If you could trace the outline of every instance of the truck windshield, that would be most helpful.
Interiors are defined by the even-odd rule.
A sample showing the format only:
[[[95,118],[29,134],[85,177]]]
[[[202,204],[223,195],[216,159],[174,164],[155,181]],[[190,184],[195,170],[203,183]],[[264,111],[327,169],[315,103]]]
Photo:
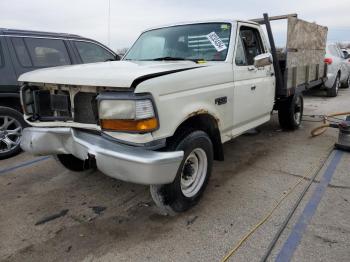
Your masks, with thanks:
[[[143,33],[134,44],[125,57],[124,60],[154,61],[171,60],[191,60],[196,61],[200,60],[211,61],[224,61],[226,58],[229,46],[231,31],[231,24],[227,23],[201,23],[199,24],[181,25],[151,30]]]

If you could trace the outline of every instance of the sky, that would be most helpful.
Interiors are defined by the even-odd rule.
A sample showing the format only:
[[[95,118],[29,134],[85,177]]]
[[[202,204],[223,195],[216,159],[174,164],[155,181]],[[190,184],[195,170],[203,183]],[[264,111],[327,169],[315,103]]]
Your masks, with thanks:
[[[131,46],[143,30],[150,27],[184,21],[194,21],[210,19],[240,19],[244,20],[261,17],[264,12],[274,15],[297,13],[301,19],[320,24],[329,27],[328,42],[350,42],[350,0],[271,0],[246,0],[242,1],[228,0],[131,0],[127,1],[117,0],[0,0],[0,27],[5,28],[48,31],[76,34],[94,39],[103,43],[115,50]],[[274,22],[273,27],[277,45],[282,47],[285,41],[285,22]],[[110,34],[108,34],[108,24],[110,24]]]

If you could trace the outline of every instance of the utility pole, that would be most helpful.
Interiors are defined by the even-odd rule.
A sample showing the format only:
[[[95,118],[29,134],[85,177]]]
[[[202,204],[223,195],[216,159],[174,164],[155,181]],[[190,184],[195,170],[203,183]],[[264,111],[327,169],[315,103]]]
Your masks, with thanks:
[[[108,0],[108,45],[110,48],[110,28],[111,20],[110,22],[111,16],[111,0]]]

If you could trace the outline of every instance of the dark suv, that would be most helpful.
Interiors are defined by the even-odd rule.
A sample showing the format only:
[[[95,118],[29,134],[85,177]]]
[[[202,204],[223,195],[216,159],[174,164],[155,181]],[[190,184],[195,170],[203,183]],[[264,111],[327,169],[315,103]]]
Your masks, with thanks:
[[[21,111],[19,92],[20,87],[17,80],[20,75],[26,72],[42,68],[67,65],[98,62],[116,60],[120,58],[110,49],[96,41],[75,35],[70,34],[4,29],[0,29],[0,159],[7,158],[20,152],[20,141],[22,128],[27,125],[24,121]]]

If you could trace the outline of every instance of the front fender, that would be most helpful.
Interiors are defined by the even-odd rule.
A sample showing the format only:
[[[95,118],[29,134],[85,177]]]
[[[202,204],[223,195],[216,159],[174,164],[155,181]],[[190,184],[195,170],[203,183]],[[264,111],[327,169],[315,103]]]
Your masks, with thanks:
[[[225,131],[232,128],[233,118],[233,79],[232,64],[225,63],[219,64],[209,64],[206,66],[190,70],[154,78],[141,83],[135,88],[135,93],[151,93],[154,99],[157,109],[159,118],[160,128],[152,134],[155,139],[160,139],[172,136],[175,132],[178,126],[192,116],[203,113],[211,115],[217,120],[220,131]],[[220,105],[215,104],[216,98],[225,98],[226,102]]]

